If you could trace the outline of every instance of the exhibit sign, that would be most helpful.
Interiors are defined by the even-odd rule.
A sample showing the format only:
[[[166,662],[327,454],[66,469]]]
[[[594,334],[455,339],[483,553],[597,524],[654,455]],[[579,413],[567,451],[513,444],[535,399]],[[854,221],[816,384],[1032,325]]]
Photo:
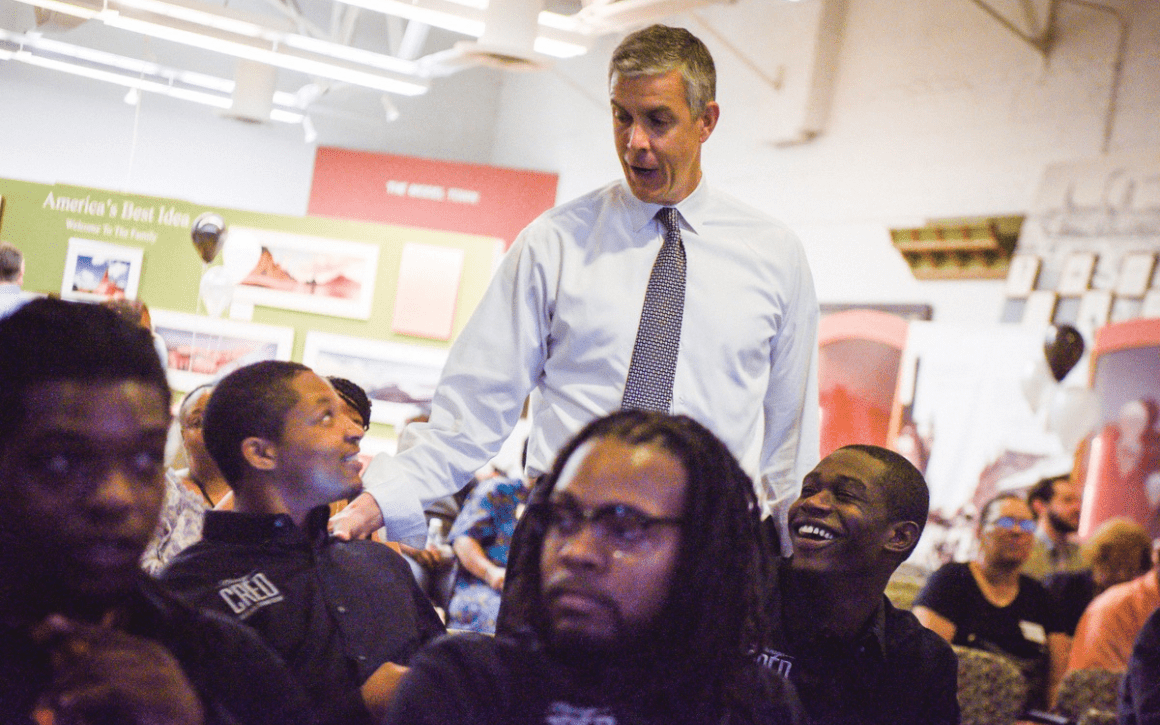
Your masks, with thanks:
[[[321,146],[317,149],[308,211],[309,215],[373,221],[397,225],[459,232],[501,238],[507,248],[526,225],[556,203],[557,174],[477,164],[444,161]]]

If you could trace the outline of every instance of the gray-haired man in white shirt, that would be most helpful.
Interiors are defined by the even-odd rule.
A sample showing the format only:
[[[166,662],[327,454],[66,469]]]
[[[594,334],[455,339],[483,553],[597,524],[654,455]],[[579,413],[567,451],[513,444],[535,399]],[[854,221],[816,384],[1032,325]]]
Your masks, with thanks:
[[[626,392],[626,381],[636,377],[659,389],[659,410],[692,416],[720,436],[755,480],[763,503],[785,529],[785,512],[818,458],[817,331],[818,308],[812,279],[800,241],[784,225],[712,188],[701,178],[701,148],[715,129],[719,116],[712,59],[703,43],[686,30],[656,25],[628,36],[614,52],[608,75],[615,144],[625,178],[542,214],[517,237],[475,313],[451,349],[427,424],[409,426],[401,438],[397,457],[375,459],[363,478],[367,492],[332,519],[337,536],[362,536],[385,523],[390,539],[422,538],[425,529],[420,504],[458,490],[502,445],[530,394],[531,427],[525,473],[531,478],[545,473],[562,443],[590,420],[623,407],[648,407]],[[665,237],[673,237],[679,262],[676,308],[645,300]],[[657,320],[675,324],[679,341],[669,336],[660,346],[676,353],[666,372],[637,366],[638,360],[662,351],[640,351],[648,328]]]

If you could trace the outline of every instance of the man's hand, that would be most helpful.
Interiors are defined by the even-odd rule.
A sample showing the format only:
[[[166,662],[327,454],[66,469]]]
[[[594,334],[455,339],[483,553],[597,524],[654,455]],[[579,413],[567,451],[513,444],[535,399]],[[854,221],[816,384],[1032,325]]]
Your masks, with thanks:
[[[109,628],[78,623],[54,614],[34,630],[33,638],[49,649],[54,678],[37,708],[36,718],[59,725],[204,725],[204,716],[200,701],[175,658],[158,643]]]
[[[376,501],[370,494],[364,492],[359,495],[344,508],[332,517],[329,522],[330,531],[336,538],[344,540],[361,539],[369,538],[377,530],[383,526],[383,517]]]
[[[447,567],[453,560],[453,556],[450,552],[450,547],[445,545],[441,547],[432,545],[424,549],[418,549],[399,542],[400,551],[417,562],[424,568],[430,571],[437,571]]]
[[[494,590],[502,593],[506,575],[506,568],[493,565],[486,570],[485,582]]]
[[[382,722],[385,718],[388,707],[399,682],[406,673],[409,668],[389,662],[385,662],[373,673],[360,688],[364,703],[372,715],[375,722]]]

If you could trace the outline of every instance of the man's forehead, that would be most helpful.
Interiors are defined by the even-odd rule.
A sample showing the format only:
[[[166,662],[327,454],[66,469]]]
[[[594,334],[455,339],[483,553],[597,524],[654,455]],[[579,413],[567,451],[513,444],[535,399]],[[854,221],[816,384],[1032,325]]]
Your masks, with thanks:
[[[886,469],[886,465],[867,453],[853,449],[840,449],[825,457],[811,472],[808,477],[824,481],[844,479],[860,482],[869,487],[877,488]]]
[[[588,506],[627,505],[654,516],[678,516],[682,513],[687,476],[679,463],[660,447],[652,444],[631,444],[611,438],[598,438],[585,442],[570,456],[552,493],[554,499],[570,497]]]
[[[168,403],[154,385],[144,381],[132,379],[90,380],[63,379],[38,383],[28,387],[22,396],[24,419],[22,427],[28,432],[55,430],[77,436],[110,436],[143,430],[167,430],[170,418]]]

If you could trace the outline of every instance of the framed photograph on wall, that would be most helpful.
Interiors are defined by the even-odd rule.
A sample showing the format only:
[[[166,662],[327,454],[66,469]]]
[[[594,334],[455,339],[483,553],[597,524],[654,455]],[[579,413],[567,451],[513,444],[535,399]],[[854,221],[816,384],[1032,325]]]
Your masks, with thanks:
[[[1145,294],[1143,300],[1140,311],[1139,316],[1145,318],[1160,318],[1160,290],[1151,290]]]
[[[233,299],[238,302],[355,319],[369,319],[372,310],[380,247],[376,244],[324,238],[262,229],[238,227],[230,230],[231,237],[245,238],[247,245],[256,246],[256,264],[236,287]]]
[[[1115,289],[1116,296],[1124,297],[1142,297],[1148,289],[1151,279],[1155,262],[1155,254],[1150,252],[1127,253],[1121,262],[1120,270]]]
[[[1126,297],[1116,296],[1113,301],[1109,318],[1109,323],[1116,323],[1121,322],[1139,317],[1142,304],[1141,299],[1134,297]]]
[[[150,311],[154,330],[164,341],[168,357],[166,369],[170,386],[177,391],[188,391],[201,384],[221,378],[239,367],[263,360],[290,360],[294,337],[294,328],[220,319],[199,315],[158,309]]]
[[[1040,270],[1041,262],[1039,256],[1026,254],[1015,254],[1010,263],[1006,283],[1006,296],[1013,298],[1026,298],[1033,290]]]
[[[143,249],[79,238],[69,238],[67,253],[61,288],[62,299],[96,302],[112,299],[136,299],[143,261]]]
[[[1049,291],[1034,291],[1028,295],[1021,322],[1025,326],[1047,327],[1052,324],[1057,301],[1056,293]]]
[[[448,353],[445,349],[311,331],[307,333],[302,361],[320,375],[343,377],[363,387],[372,402],[371,418],[373,422],[388,424],[398,428],[408,419],[428,411]]]
[[[1060,296],[1078,296],[1084,294],[1089,288],[1096,261],[1096,254],[1089,252],[1079,252],[1071,254],[1066,258],[1056,290]]]
[[[1075,326],[1085,338],[1089,345],[1094,341],[1094,331],[1108,323],[1112,304],[1112,293],[1106,289],[1086,292],[1080,299],[1080,304]]]

